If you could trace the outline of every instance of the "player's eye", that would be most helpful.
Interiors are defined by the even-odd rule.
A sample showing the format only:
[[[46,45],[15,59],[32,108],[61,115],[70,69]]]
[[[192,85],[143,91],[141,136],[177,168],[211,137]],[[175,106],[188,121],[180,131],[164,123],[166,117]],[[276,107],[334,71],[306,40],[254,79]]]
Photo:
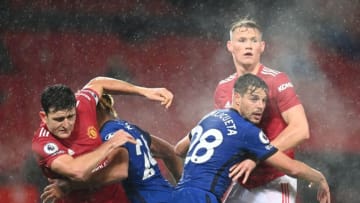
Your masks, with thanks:
[[[56,121],[58,122],[61,122],[65,120],[65,117],[59,117],[52,119]]]

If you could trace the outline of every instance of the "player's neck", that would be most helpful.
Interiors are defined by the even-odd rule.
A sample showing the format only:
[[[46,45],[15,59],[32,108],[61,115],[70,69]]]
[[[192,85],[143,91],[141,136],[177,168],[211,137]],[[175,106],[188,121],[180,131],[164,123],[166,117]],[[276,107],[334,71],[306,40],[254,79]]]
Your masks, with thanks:
[[[258,72],[261,66],[261,63],[257,63],[256,65],[248,65],[250,66],[238,65],[236,67],[236,71],[238,76],[245,75],[243,74],[250,73],[256,75]]]

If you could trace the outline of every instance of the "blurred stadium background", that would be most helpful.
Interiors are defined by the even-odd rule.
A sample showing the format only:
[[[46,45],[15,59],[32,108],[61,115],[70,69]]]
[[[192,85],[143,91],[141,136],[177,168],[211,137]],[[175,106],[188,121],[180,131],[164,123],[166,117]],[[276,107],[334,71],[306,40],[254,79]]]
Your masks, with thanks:
[[[147,86],[165,86],[175,93],[175,100],[171,109],[166,111],[158,105],[144,99],[125,96],[116,96],[117,107],[121,117],[137,124],[174,144],[207,112],[213,108],[213,91],[219,81],[234,72],[231,56],[226,50],[229,24],[238,18],[246,16],[252,17],[262,25],[267,46],[262,61],[265,65],[287,72],[290,76],[305,107],[311,127],[311,139],[299,147],[297,158],[323,171],[328,178],[333,195],[333,202],[340,203],[359,202],[360,196],[360,155],[359,121],[360,105],[360,60],[360,2],[348,0],[306,0],[302,1],[268,0],[223,1],[211,0],[135,0],[75,1],[57,0],[2,0],[0,4],[0,148],[0,202],[27,203],[39,202],[38,197],[45,183],[31,156],[31,138],[39,123],[40,95],[44,86],[62,82],[77,90],[92,78],[100,75],[114,77]],[[299,181],[299,203],[316,202],[316,191],[306,188],[307,182]]]

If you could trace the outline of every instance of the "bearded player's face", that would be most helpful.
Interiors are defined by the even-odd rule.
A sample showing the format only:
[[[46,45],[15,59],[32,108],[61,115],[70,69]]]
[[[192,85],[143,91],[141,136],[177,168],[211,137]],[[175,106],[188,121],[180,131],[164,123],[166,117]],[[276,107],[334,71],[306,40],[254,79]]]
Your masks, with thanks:
[[[246,119],[253,123],[258,124],[261,120],[263,113],[265,109],[267,99],[267,95],[263,88],[257,88],[256,89],[250,90],[250,89],[242,96],[239,94],[236,95],[235,100],[238,104],[237,109],[242,116]]]
[[[77,109],[73,108],[69,110],[67,110],[51,111],[51,109],[47,115],[43,115],[42,119],[46,124],[48,128],[48,129],[52,134],[61,139],[64,139],[70,137],[72,131],[73,131],[76,119],[76,110]]]

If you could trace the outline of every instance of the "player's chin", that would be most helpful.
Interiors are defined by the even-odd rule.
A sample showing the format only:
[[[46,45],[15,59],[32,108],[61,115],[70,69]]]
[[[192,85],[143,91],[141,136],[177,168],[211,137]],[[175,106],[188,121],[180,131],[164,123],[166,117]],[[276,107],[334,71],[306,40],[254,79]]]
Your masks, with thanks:
[[[252,115],[250,121],[256,124],[260,123],[261,119],[262,116],[260,115]]]
[[[70,137],[71,133],[62,131],[57,133],[57,137],[61,139],[65,139]]]

